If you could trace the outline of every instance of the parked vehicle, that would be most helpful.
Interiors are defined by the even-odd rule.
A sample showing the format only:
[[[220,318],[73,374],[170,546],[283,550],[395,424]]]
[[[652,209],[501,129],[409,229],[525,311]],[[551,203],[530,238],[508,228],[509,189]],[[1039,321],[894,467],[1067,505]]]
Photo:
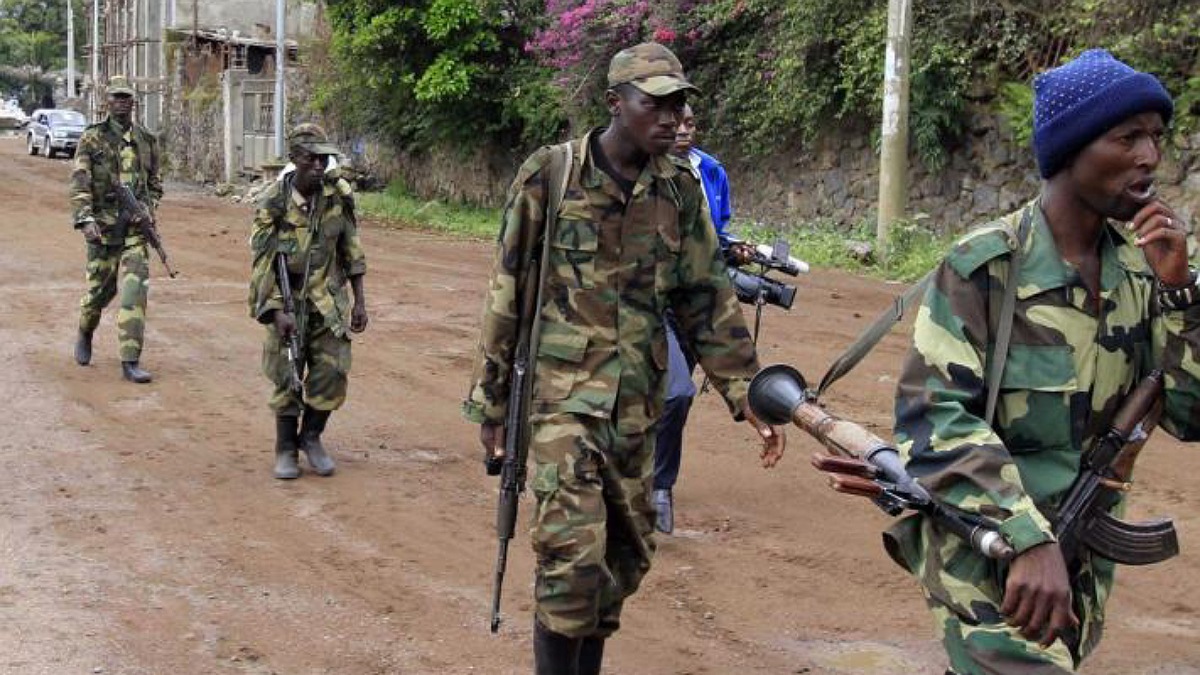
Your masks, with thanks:
[[[27,125],[27,147],[30,155],[37,155],[39,152],[50,159],[60,152],[73,156],[82,132],[87,125],[86,117],[77,111],[65,109],[38,109],[32,114]]]
[[[9,99],[0,103],[0,129],[18,129],[26,124],[28,118],[24,112],[20,107],[19,102],[15,99]]]

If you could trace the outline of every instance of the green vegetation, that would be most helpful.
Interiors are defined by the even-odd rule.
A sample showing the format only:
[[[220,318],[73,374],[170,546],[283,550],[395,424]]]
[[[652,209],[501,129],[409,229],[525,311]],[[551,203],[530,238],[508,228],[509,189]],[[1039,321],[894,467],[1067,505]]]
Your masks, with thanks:
[[[793,256],[804,260],[814,268],[835,268],[892,280],[914,281],[933,268],[954,242],[952,237],[937,237],[922,225],[923,217],[894,223],[890,232],[891,248],[885,265],[880,265],[877,254],[864,261],[856,257],[851,248],[850,243],[859,243],[875,248],[875,222],[863,220],[848,229],[829,221],[815,221],[798,224],[783,230],[752,221],[733,220],[731,227],[738,237],[757,243],[769,244],[781,236],[789,243]]]
[[[873,135],[880,108],[887,5],[881,0],[542,0],[341,0],[329,4],[332,66],[317,86],[314,107],[409,150],[444,151],[489,145],[516,156],[557,138],[565,128],[578,130],[600,120],[607,59],[620,48],[649,38],[669,44],[703,92],[695,106],[708,121],[706,142],[723,157],[753,159],[773,154],[782,144],[807,143],[831,128],[857,128]],[[913,6],[911,139],[925,167],[937,171],[960,139],[969,110],[983,106],[1009,116],[1018,139],[1029,138],[1026,102],[1016,90],[1027,89],[1034,75],[1091,47],[1105,47],[1134,66],[1157,74],[1179,102],[1176,130],[1196,130],[1200,106],[1200,0],[1008,0],[998,3],[925,0]]]
[[[501,210],[454,204],[433,200],[421,200],[410,194],[405,187],[394,182],[386,191],[360,193],[355,196],[356,206],[361,215],[382,220],[391,226],[415,228],[474,238],[495,239],[501,218]]]
[[[886,268],[873,261],[865,263],[855,258],[848,246],[849,241],[874,242],[874,222],[862,221],[849,231],[825,220],[797,225],[783,231],[749,220],[736,220],[730,225],[738,237],[757,243],[771,243],[781,236],[791,244],[793,256],[804,260],[814,267],[837,268],[894,280],[911,281],[918,279],[934,266],[952,243],[951,239],[934,237],[917,219],[895,223],[893,227],[892,248]],[[389,227],[420,229],[470,238],[491,240],[496,237],[502,215],[501,209],[491,209],[416,198],[400,183],[393,183],[386,191],[358,193],[355,204],[362,215],[379,220]]]
[[[76,55],[82,55],[87,38],[86,3],[82,0],[4,0],[0,5],[0,95],[18,97],[22,106],[27,109],[52,106],[53,73],[66,67],[67,6],[73,9]]]

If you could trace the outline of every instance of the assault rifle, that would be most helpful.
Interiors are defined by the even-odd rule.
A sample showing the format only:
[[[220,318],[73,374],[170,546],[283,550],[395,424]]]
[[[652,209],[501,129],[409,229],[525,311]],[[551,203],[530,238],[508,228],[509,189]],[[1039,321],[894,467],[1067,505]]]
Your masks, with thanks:
[[[518,339],[513,360],[504,430],[504,457],[499,459],[489,452],[485,459],[487,475],[500,475],[500,482],[496,521],[498,551],[493,589],[490,623],[491,633],[497,633],[500,623],[500,602],[507,561],[508,546],[515,533],[519,496],[524,491],[527,477],[528,428],[529,408],[532,391],[531,364],[531,345],[536,307],[538,272],[535,265],[531,265],[523,292],[519,322]]]
[[[1133,465],[1162,413],[1163,372],[1156,369],[1146,376],[1126,398],[1115,414],[1109,430],[1083,455],[1080,473],[1060,505],[1054,527],[1054,532],[1069,570],[1076,569],[1086,550],[1120,564],[1137,565],[1153,564],[1171,558],[1179,552],[1176,530],[1170,518],[1160,518],[1140,523],[1130,523],[1118,519],[1109,512],[1131,486]]]
[[[837,456],[818,454],[813,458],[814,467],[828,473],[831,487],[840,492],[867,497],[889,515],[896,516],[909,509],[924,513],[971,545],[979,553],[993,559],[1006,560],[1014,555],[1014,550],[990,524],[975,516],[952,508],[937,501],[907,473],[896,449],[861,426],[831,415],[816,403],[801,374],[790,366],[779,364],[762,369],[752,380],[749,390],[749,404],[757,417],[768,424],[779,425],[792,422],[815,438]]]
[[[168,260],[168,255],[156,226],[156,222],[145,207],[138,200],[128,185],[120,183],[117,190],[117,195],[120,202],[120,211],[125,221],[139,226],[148,243],[156,252],[171,278],[175,278],[177,273],[171,266]]]
[[[283,311],[299,319],[296,312],[295,302],[288,272],[288,264],[286,252],[277,252],[275,260],[275,272],[283,303]],[[289,388],[298,395],[302,394],[303,388],[300,372],[301,350],[299,339],[299,326],[298,322],[289,336],[286,350],[290,368]]]
[[[558,211],[566,191],[573,164],[571,144],[566,143],[555,146],[548,168],[548,175],[553,181],[545,210],[546,218],[541,237],[541,257],[533,252],[537,242],[526,242],[531,246],[526,278],[522,287],[517,319],[518,331],[509,383],[508,404],[505,420],[504,456],[501,460],[493,456],[491,447],[486,450],[485,465],[488,476],[500,474],[500,487],[497,508],[496,528],[498,547],[490,619],[490,631],[496,634],[501,623],[500,602],[507,561],[508,546],[514,535],[520,494],[524,491],[527,474],[526,466],[529,442],[529,418],[534,370],[539,341],[542,298],[542,290],[545,285],[549,251]]]

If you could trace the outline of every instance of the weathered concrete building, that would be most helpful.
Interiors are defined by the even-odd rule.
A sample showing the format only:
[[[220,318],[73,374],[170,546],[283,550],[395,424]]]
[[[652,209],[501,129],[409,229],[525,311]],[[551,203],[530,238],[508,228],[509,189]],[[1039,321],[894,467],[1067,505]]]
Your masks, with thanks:
[[[206,144],[200,136],[215,134],[222,154],[219,162],[210,158],[200,174],[217,173],[207,178],[230,180],[275,158],[271,142],[274,135],[274,94],[277,6],[275,0],[96,0],[90,8],[93,34],[99,30],[99,57],[86,63],[85,95],[95,116],[102,114],[104,82],[112,75],[125,74],[138,90],[138,115],[145,126],[165,137],[169,150],[179,149],[176,140],[193,145]],[[321,8],[319,3],[285,0],[285,33],[289,62],[296,58],[298,41],[312,34]],[[196,92],[197,87],[220,90],[220,123],[198,125],[200,129],[187,128],[187,139],[176,139],[175,128],[197,101],[211,105],[214,92]],[[92,76],[102,85],[94,87]]]

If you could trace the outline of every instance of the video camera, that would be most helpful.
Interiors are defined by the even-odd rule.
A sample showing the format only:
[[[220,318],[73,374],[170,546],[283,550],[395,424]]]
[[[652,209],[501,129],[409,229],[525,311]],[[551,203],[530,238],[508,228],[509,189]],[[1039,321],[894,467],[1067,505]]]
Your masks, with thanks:
[[[796,276],[809,271],[808,263],[790,256],[790,247],[786,241],[779,239],[771,246],[761,244],[753,247],[753,252],[748,262],[740,262],[727,250],[728,272],[738,299],[741,303],[757,305],[770,304],[789,309],[794,302],[796,287],[766,276],[770,270],[777,270],[789,276]],[[759,269],[755,272],[739,269],[738,265],[757,265]],[[746,242],[732,241],[728,249]]]

